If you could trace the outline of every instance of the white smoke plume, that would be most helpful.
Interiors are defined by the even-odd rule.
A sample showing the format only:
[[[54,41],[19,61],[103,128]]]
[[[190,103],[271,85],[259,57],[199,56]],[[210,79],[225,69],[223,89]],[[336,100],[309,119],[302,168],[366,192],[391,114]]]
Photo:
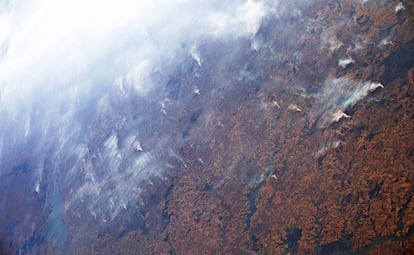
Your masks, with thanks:
[[[336,122],[343,118],[349,118],[351,117],[344,112],[366,97],[369,93],[374,91],[378,88],[384,88],[382,84],[370,81],[360,81],[349,79],[345,77],[335,78],[330,77],[324,82],[326,83],[323,89],[318,96],[320,103],[321,104],[316,107],[323,110],[319,127],[324,128],[330,125],[331,123]]]

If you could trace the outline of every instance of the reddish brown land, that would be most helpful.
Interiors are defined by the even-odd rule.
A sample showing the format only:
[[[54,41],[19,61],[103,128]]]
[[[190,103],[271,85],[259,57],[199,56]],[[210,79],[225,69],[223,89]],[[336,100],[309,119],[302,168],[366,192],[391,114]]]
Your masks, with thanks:
[[[205,59],[198,78],[175,71],[181,82],[180,90],[169,89],[171,97],[184,98],[183,114],[178,115],[176,122],[168,122],[165,127],[175,132],[182,142],[170,163],[174,169],[144,187],[142,197],[145,204],[135,221],[123,221],[122,214],[102,230],[99,226],[89,225],[83,227],[86,234],[69,236],[64,254],[342,254],[414,254],[414,2],[407,0],[401,1],[405,9],[395,10],[400,1],[320,0],[316,1],[283,1],[280,5],[280,15],[266,19],[256,36],[266,45],[265,50],[253,54],[249,42],[233,50],[231,43],[219,42],[205,43],[200,50]],[[371,89],[353,103],[348,103],[365,84]],[[74,216],[66,215],[64,219],[68,225],[79,224]],[[229,61],[225,60],[226,51],[236,52]],[[194,84],[198,84],[200,95],[192,93]],[[46,254],[56,250],[52,247],[41,254]]]
[[[394,9],[398,2],[383,4],[372,1],[318,1],[302,10],[302,18],[288,17],[269,21],[260,32],[278,50],[270,61],[271,70],[260,77],[256,90],[253,83],[243,89],[236,87],[229,88],[224,97],[211,103],[211,98],[200,97],[188,103],[188,116],[203,111],[189,133],[180,155],[183,159],[179,172],[169,180],[168,188],[160,182],[161,191],[144,215],[145,227],[128,233],[119,239],[108,233],[85,249],[85,254],[308,254],[414,254],[414,69],[414,4],[409,1],[402,1],[406,9],[397,13]],[[328,124],[321,109],[330,99],[318,99],[318,93],[326,88],[329,76],[362,81],[379,82],[385,86],[372,92],[344,112],[349,116]],[[338,64],[338,59],[350,56],[354,62],[341,68]],[[207,71],[201,75],[207,81],[213,80]],[[260,64],[253,63],[254,72],[259,72]],[[238,80],[229,80],[228,84],[237,84]],[[301,58],[293,59],[299,51]]]

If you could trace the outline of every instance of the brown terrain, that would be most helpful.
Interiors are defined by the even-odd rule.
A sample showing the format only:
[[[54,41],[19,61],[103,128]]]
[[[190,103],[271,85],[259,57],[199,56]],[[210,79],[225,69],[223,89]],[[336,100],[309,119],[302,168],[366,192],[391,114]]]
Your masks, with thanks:
[[[399,1],[318,1],[310,2],[306,1],[284,1],[279,7],[280,14],[266,19],[255,37],[268,47],[254,54],[247,41],[234,50],[229,42],[212,42],[201,46],[200,50],[205,59],[197,78],[178,69],[174,75],[181,82],[178,89],[176,83],[166,84],[171,101],[180,99],[185,102],[185,113],[168,127],[176,131],[181,140],[178,157],[170,160],[175,169],[143,188],[145,205],[132,226],[130,221],[122,221],[122,214],[104,230],[98,227],[87,226],[91,234],[81,242],[79,236],[70,237],[71,242],[84,244],[65,250],[67,254],[324,254],[414,254],[414,2],[409,0],[401,1],[403,9],[396,9]],[[355,103],[345,104],[366,82],[384,85],[370,89]],[[235,52],[230,60],[224,58],[226,51]],[[64,220],[69,224],[77,220],[66,215]],[[348,58],[350,62],[341,66],[338,61]],[[194,83],[200,89],[199,93],[193,93]],[[43,253],[52,253],[53,247]]]
[[[148,188],[147,198],[150,202],[143,214],[143,224],[119,237],[109,232],[99,233],[99,238],[82,251],[89,254],[414,254],[414,50],[414,2],[402,0],[403,10],[394,9],[399,2],[367,1],[317,1],[309,5],[304,3],[300,19],[288,14],[264,23],[259,34],[276,52],[265,61],[259,57],[241,60],[255,76],[252,80],[228,77],[222,96],[207,83],[216,81],[213,70],[201,72],[199,81],[186,77],[183,87],[198,81],[201,93],[189,99],[187,119],[182,120],[186,139],[180,151],[180,169],[166,181],[161,181]],[[327,106],[333,99],[325,91],[333,77],[343,77],[352,81],[369,81],[381,83],[384,87],[371,92],[357,103],[345,109],[346,116],[332,121]],[[205,65],[215,65],[214,59],[220,59],[220,48],[225,52],[226,45],[213,46],[204,50],[212,55]],[[342,67],[338,65],[338,59],[352,57],[353,62]],[[231,70],[231,66],[224,65],[216,68]],[[289,1],[281,6],[289,10]],[[355,82],[351,82],[350,87],[360,86]]]

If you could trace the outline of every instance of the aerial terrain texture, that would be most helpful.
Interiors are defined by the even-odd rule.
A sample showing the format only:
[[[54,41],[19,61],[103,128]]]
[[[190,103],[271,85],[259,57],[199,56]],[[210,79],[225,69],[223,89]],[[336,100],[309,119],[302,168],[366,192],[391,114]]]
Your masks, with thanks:
[[[414,2],[410,0],[221,1],[164,3],[160,1],[140,6],[126,0],[107,5],[66,0],[33,2],[27,7],[13,1],[0,1],[0,190],[0,254],[345,254],[414,254]],[[54,20],[67,20],[60,25]]]

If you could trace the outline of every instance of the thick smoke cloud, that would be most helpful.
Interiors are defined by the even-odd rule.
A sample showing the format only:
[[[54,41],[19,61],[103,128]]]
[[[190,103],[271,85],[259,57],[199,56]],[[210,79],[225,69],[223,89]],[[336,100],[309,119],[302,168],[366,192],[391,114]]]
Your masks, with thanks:
[[[185,55],[191,55],[200,66],[204,63],[198,51],[199,43],[205,40],[232,40],[253,38],[268,10],[264,3],[252,0],[226,1],[192,1],[188,0],[168,1],[142,1],[122,0],[118,1],[43,0],[30,2],[12,1],[0,2],[0,140],[0,174],[7,175],[19,164],[30,162],[29,167],[33,169],[31,184],[34,192],[41,196],[45,193],[64,192],[65,211],[81,215],[83,210],[81,204],[88,200],[86,208],[89,214],[102,222],[113,219],[120,212],[139,200],[139,182],[154,176],[161,176],[163,171],[169,167],[163,159],[177,156],[171,148],[174,134],[145,139],[145,131],[133,128],[143,122],[139,119],[132,124],[129,118],[121,116],[122,108],[113,95],[124,95],[127,105],[128,94],[132,93],[145,102],[150,102],[160,85],[151,79],[151,74],[177,62]],[[54,189],[46,185],[45,179],[59,183]],[[141,103],[141,108],[152,108]],[[150,119],[153,114],[142,118]]]

